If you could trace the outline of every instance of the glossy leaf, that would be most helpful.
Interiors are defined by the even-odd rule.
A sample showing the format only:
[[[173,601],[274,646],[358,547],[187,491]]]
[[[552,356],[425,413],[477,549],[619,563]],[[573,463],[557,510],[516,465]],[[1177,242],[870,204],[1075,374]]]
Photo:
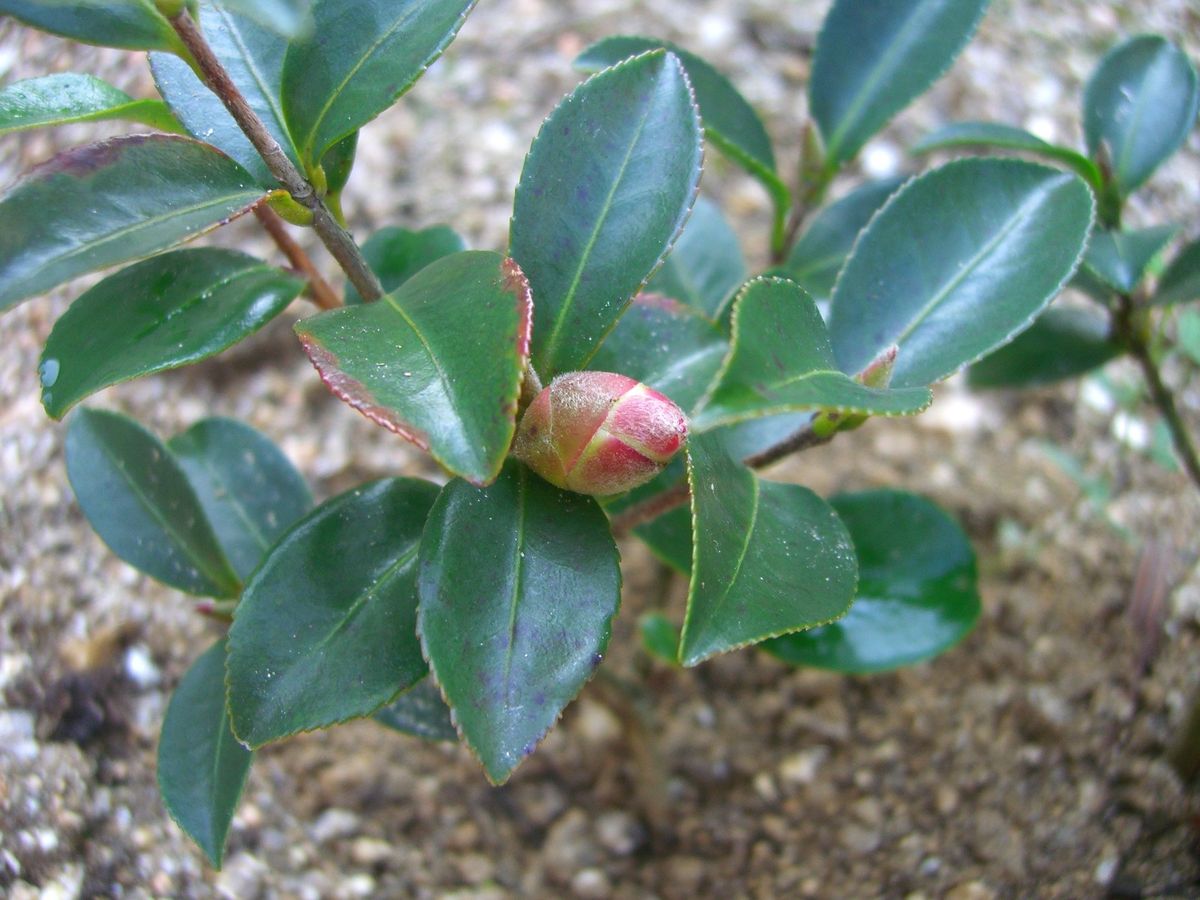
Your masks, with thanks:
[[[1200,299],[1200,239],[1185,246],[1171,261],[1159,280],[1157,289],[1152,299],[1153,304],[1172,304],[1185,303]]]
[[[545,121],[528,155],[517,190],[511,228],[511,253],[528,277],[535,297],[534,365],[545,382],[564,371],[586,368],[597,347],[667,252],[683,226],[694,199],[700,173],[701,148],[699,120],[682,67],[674,57],[659,50],[622,63],[586,80]]]
[[[687,224],[661,267],[646,284],[645,293],[660,294],[683,303],[711,319],[719,319],[738,288],[746,278],[746,266],[737,237],[715,203],[701,196],[697,200]]]
[[[798,413],[790,413],[749,420],[714,430],[712,434],[719,436],[727,453],[734,459],[743,459],[759,453],[783,441],[809,425],[814,417],[814,413],[805,411]]]
[[[0,284],[0,311],[21,300],[42,293],[87,272],[155,253],[196,236],[251,208],[265,196],[246,171],[213,148],[180,136],[141,135],[119,138],[67,151],[25,175],[0,200]]]
[[[403,693],[391,703],[377,710],[373,716],[376,721],[392,730],[431,741],[458,741],[458,734],[453,723],[450,710],[443,699],[439,689],[431,677],[427,677]]]
[[[692,420],[693,431],[703,431],[749,419],[805,410],[861,415],[910,415],[924,410],[932,400],[929,389],[918,386],[904,389],[874,388],[861,384],[837,369],[825,324],[813,300],[795,282],[777,278],[759,278],[750,282],[740,293],[734,305],[731,347],[703,405]]]
[[[250,19],[285,36],[295,35],[306,27],[306,16],[312,4],[312,0],[220,0],[226,8]],[[203,0],[207,4],[215,0]]]
[[[1073,150],[1049,143],[1022,129],[998,123],[969,121],[949,124],[928,135],[913,146],[910,153],[921,154],[942,150],[980,147],[1012,150],[1031,154],[1047,160],[1062,163],[1078,174],[1093,187],[1098,189],[1103,181],[1099,168],[1093,161]]]
[[[972,35],[988,4],[988,0],[836,0],[819,34],[810,82],[810,107],[824,139],[826,158],[832,166],[852,159],[871,136],[943,74]]]
[[[294,526],[270,552],[246,587],[229,634],[228,683],[233,729],[241,740],[253,747],[294,734],[368,715],[423,678],[427,670],[416,636],[416,586],[418,541],[438,489],[432,483],[411,479],[395,478],[372,482],[327,501]]]
[[[464,240],[448,226],[434,226],[416,231],[398,227],[388,227],[375,232],[362,245],[363,255],[387,292],[393,292],[419,271],[434,261],[466,249]],[[362,299],[353,285],[347,282],[344,301],[348,304],[362,304]]]
[[[1037,318],[1031,326],[1012,341],[968,368],[968,384],[974,388],[1030,388],[1076,377],[1100,366],[1122,353],[1121,346],[1110,338],[1107,318],[1088,309],[1052,306]]]
[[[858,235],[866,226],[872,217],[895,192],[904,181],[900,177],[866,183],[818,212],[794,246],[783,268],[783,272],[817,300],[827,299],[832,293],[835,281]]]
[[[161,100],[136,100],[124,92],[93,76],[73,73],[61,73],[14,82],[0,92],[0,136],[33,128],[83,122],[120,119],[141,123],[159,131],[178,132],[182,128]]]
[[[443,258],[425,268],[379,302],[335,309],[296,324],[296,329],[308,355],[333,393],[374,421],[426,449],[450,471],[476,483],[489,483],[498,473],[514,436],[517,401],[528,356],[531,299],[527,282],[512,261],[487,251],[467,251]]]
[[[594,499],[558,489],[512,462],[495,483],[482,491],[458,479],[445,486],[430,516],[421,548],[419,630],[426,657],[455,715],[457,726],[494,783],[502,783],[532,750],[587,681],[605,653],[620,597],[618,555],[605,517]]]
[[[684,505],[676,507],[633,529],[633,533],[646,544],[656,558],[673,569],[684,574],[690,572],[692,552],[692,523],[690,510]],[[614,516],[635,505],[646,502],[659,495],[677,488],[686,480],[686,468],[682,455],[674,460],[655,479],[625,494],[602,500],[609,516]]]
[[[66,441],[66,469],[77,500],[93,529],[117,556],[161,582],[194,594],[225,597],[236,595],[241,585],[225,556],[183,469],[161,442],[134,421],[116,413],[81,408],[72,419]]]
[[[314,0],[312,6],[313,28],[289,45],[283,69],[283,106],[289,127],[306,166],[320,159],[330,147],[379,115],[405,93],[453,40],[476,0]]]
[[[727,341],[714,324],[690,307],[664,296],[643,293],[637,296],[593,358],[590,367],[596,370],[624,374],[665,394],[685,411],[693,408],[714,376],[726,352]]]
[[[689,478],[691,486],[695,543],[687,610],[678,656],[684,666],[692,666],[714,655],[783,634],[825,624],[845,614],[855,592],[857,566],[849,534],[827,502],[803,487],[766,481],[726,455],[718,437],[694,434],[689,443]]]
[[[172,694],[163,722],[157,757],[157,779],[163,802],[171,817],[198,845],[215,868],[221,867],[227,836],[254,754],[238,742],[230,728],[225,698],[225,642],[222,638],[195,661]]]
[[[671,620],[659,613],[649,613],[642,616],[639,622],[639,629],[643,648],[656,660],[673,665],[677,665],[678,655],[679,631]]]
[[[769,136],[759,116],[726,76],[700,57],[669,42],[634,36],[612,36],[593,44],[576,59],[575,66],[588,71],[596,71],[616,64],[629,57],[660,48],[670,51],[681,61],[689,77],[702,118],[706,137],[718,149],[764,184],[776,204],[785,209],[789,203],[789,190],[776,171],[776,163]]]
[[[1091,226],[1093,211],[1092,193],[1073,175],[1027,162],[1005,159],[965,159],[946,165],[909,182],[883,208],[860,237],[837,282],[831,304],[830,333],[839,366],[846,372],[859,372],[888,347],[898,345],[899,351],[891,383],[894,388],[929,385],[1004,343],[1023,330],[1068,281],[1081,255]]]
[[[85,43],[136,50],[147,49],[187,53],[165,16],[158,12],[154,0],[0,0],[0,16],[8,15],[30,26]]]
[[[1127,194],[1146,181],[1157,167],[1178,149],[1196,123],[1200,97],[1195,69],[1181,50],[1163,38],[1155,35],[1141,35],[1127,40],[1107,53],[1086,86],[1084,94],[1084,130],[1088,150],[1096,159],[1105,159],[1112,170],[1112,176],[1121,194]]]
[[[139,263],[110,276],[80,296],[55,324],[45,346],[39,368],[43,404],[50,415],[60,419],[77,401],[105,387],[144,375],[184,366],[212,356],[252,334],[281,312],[302,290],[305,282],[242,253],[214,248],[198,248],[169,252]]]
[[[200,24],[210,47],[250,106],[293,164],[300,166],[300,157],[284,120],[281,97],[283,60],[289,44],[280,33],[244,14],[242,7],[253,4],[232,4],[227,0],[205,0],[200,13]],[[249,171],[260,185],[270,188],[279,187],[266,164],[216,95],[206,87],[184,59],[166,54],[150,54],[151,67],[158,90],[192,135],[220,149]]]
[[[227,557],[244,583],[284,531],[304,515],[312,507],[312,498],[304,479],[278,447],[265,436],[247,424],[229,418],[210,418],[198,422],[168,442],[168,446],[184,470]]]
[[[1169,225],[1148,228],[1134,231],[1114,232],[1097,229],[1093,232],[1082,264],[1110,288],[1122,293],[1131,293],[1138,285],[1151,261],[1173,237],[1177,229]]]
[[[969,541],[957,523],[944,511],[923,497],[891,489],[836,496],[830,502],[850,532],[859,561],[859,591],[848,614],[837,622],[809,631],[777,638],[762,645],[764,649],[786,662],[849,673],[864,673],[890,670],[937,656],[952,647],[974,628],[980,612],[975,557]]]

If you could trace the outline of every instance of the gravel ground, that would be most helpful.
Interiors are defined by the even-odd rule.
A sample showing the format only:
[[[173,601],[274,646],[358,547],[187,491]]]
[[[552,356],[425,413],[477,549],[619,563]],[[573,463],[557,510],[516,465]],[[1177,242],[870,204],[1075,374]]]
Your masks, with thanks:
[[[638,655],[631,634],[638,610],[683,596],[635,543],[624,547],[627,593],[608,667],[646,686],[642,720],[597,682],[505,788],[491,789],[465,751],[394,735],[366,721],[296,738],[260,753],[235,823],[224,871],[212,873],[158,804],[152,765],[157,732],[169,691],[214,633],[182,594],[156,586],[113,557],[84,524],[65,483],[61,430],[39,406],[35,360],[52,323],[84,282],[8,313],[0,322],[0,890],[11,896],[438,897],[987,897],[1200,896],[1194,804],[1160,759],[1197,681],[1200,581],[1195,569],[1200,506],[1185,482],[1117,439],[1138,432],[1139,417],[1115,416],[1094,385],[979,398],[950,381],[929,412],[912,422],[875,422],[848,440],[780,466],[775,474],[827,491],[893,484],[926,493],[962,518],[980,552],[985,611],[979,630],[945,658],[897,674],[855,679],[787,669],[757,654],[739,653],[683,673],[656,667]],[[381,225],[451,223],[476,247],[502,248],[521,159],[541,120],[577,79],[569,60],[593,38],[639,31],[674,39],[718,63],[767,117],[785,172],[794,167],[811,49],[826,3],[733,0],[484,0],[450,50],[412,94],[365,132],[345,204],[360,236]],[[1022,125],[1049,139],[1079,141],[1078,90],[1104,49],[1124,34],[1159,30],[1200,58],[1200,14],[1191,0],[1100,3],[996,0],[978,36],[948,76],[865,150],[861,167],[876,175],[910,165],[900,148],[938,123],[968,116]],[[286,316],[220,360],[104,392],[95,403],[127,411],[167,435],[210,413],[239,416],[276,438],[324,497],[379,474],[430,473],[424,460],[328,396],[295,346]],[[0,22],[0,81],[63,70],[92,71],[137,94],[150,89],[137,56],[78,48]],[[1173,219],[1200,231],[1200,134],[1193,132],[1188,149],[1157,174],[1129,215],[1133,225]],[[768,209],[760,187],[710,152],[703,189],[726,205],[751,259],[762,264]],[[1156,552],[1154,571],[1175,584],[1156,643],[1131,625],[1128,607],[1140,551]],[[65,146],[120,128],[70,128],[0,141],[0,182]],[[1047,441],[1069,454],[1109,499],[1082,490],[1045,449]],[[249,223],[236,223],[212,239],[271,254]],[[1200,431],[1200,393],[1184,391],[1186,414]],[[1118,363],[1107,374],[1118,383],[1133,374]]]

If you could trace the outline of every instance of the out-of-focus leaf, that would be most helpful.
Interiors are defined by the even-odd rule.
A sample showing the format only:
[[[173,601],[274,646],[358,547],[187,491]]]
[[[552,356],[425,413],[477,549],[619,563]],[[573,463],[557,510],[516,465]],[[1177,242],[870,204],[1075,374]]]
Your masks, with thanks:
[[[1196,240],[1184,247],[1170,262],[1159,281],[1157,289],[1151,301],[1155,304],[1171,304],[1186,303],[1200,299],[1200,240]]]
[[[0,15],[8,15],[30,26],[84,43],[135,50],[162,50],[186,55],[186,50],[168,21],[157,9],[154,0],[0,0]]]
[[[1076,377],[1102,365],[1121,353],[1121,347],[1110,338],[1107,318],[1090,310],[1066,307],[1052,306],[1040,315],[1028,329],[1017,336],[1013,341],[973,364],[968,370],[968,383],[975,389],[1004,388],[1029,388]]]
[[[16,81],[0,91],[0,136],[33,128],[81,122],[121,119],[140,123],[163,132],[182,132],[182,127],[162,101],[148,99],[136,100],[124,92],[93,76],[73,73],[62,73]]]
[[[646,285],[645,293],[664,295],[687,305],[713,320],[719,319],[746,276],[746,267],[737,236],[714,203],[701,195],[697,200],[687,224],[663,264]]]
[[[1092,234],[1083,262],[1084,266],[1108,286],[1121,293],[1132,293],[1137,286],[1150,262],[1172,238],[1177,229],[1169,225],[1130,231],[1116,232],[1097,229]]]

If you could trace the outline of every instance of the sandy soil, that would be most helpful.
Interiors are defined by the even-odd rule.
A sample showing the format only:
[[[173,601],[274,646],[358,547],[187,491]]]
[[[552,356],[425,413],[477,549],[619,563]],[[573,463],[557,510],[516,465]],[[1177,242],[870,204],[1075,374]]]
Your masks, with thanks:
[[[1118,438],[1153,420],[1145,408],[1115,415],[1097,385],[977,397],[951,382],[917,421],[878,423],[773,472],[826,492],[890,484],[925,493],[961,517],[979,551],[985,611],[978,631],[944,658],[897,674],[858,679],[788,669],[756,653],[738,653],[684,673],[649,664],[632,639],[637,613],[662,603],[677,611],[683,595],[635,542],[624,547],[627,593],[608,668],[645,688],[638,716],[598,681],[505,788],[491,789],[465,750],[397,736],[367,721],[297,738],[260,753],[236,821],[224,872],[211,872],[156,799],[152,758],[168,691],[215,633],[181,594],[156,586],[113,557],[85,525],[65,483],[61,426],[46,419],[37,398],[36,357],[54,319],[84,283],[22,306],[0,322],[0,889],[10,896],[351,897],[995,897],[1200,896],[1194,805],[1161,758],[1197,682],[1200,505],[1186,481]],[[568,62],[593,38],[636,31],[673,38],[717,62],[767,116],[786,172],[795,164],[810,54],[825,3],[712,0],[483,0],[456,43],[410,96],[366,132],[345,205],[360,236],[381,225],[451,223],[476,247],[502,248],[521,159],[541,120],[577,79]],[[1079,88],[1103,50],[1123,34],[1161,30],[1200,56],[1200,17],[1189,0],[1095,4],[997,0],[978,37],[949,75],[866,150],[862,165],[874,173],[909,164],[900,148],[936,124],[956,118],[991,118],[1077,142]],[[328,396],[297,349],[286,315],[253,340],[215,362],[104,392],[95,402],[131,413],[165,435],[211,413],[240,416],[278,440],[323,497],[376,474],[430,472],[423,459]],[[77,48],[0,23],[0,80],[52,71],[93,71],[136,93],[150,90],[138,56]],[[1200,134],[1154,179],[1130,214],[1132,224],[1182,220],[1195,238],[1200,187]],[[725,203],[752,260],[762,263],[768,208],[759,187],[710,152],[703,190]],[[66,129],[0,142],[0,182],[63,147],[119,127]],[[1146,570],[1175,589],[1150,628],[1134,628],[1129,611],[1138,559],[1147,546],[1156,554]],[[272,253],[245,222],[215,239]],[[1187,414],[1200,432],[1200,393],[1192,382],[1182,394]],[[1049,445],[1078,463],[1089,489],[1067,474]],[[1105,374],[1119,384],[1134,374],[1118,363]]]

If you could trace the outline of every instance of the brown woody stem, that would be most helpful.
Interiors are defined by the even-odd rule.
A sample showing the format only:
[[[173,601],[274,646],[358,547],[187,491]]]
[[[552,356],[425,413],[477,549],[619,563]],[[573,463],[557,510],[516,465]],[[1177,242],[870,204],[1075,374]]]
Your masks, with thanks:
[[[378,279],[367,263],[353,239],[343,228],[307,179],[294,165],[247,102],[211,49],[199,28],[186,9],[169,20],[188,50],[206,85],[216,94],[263,159],[271,173],[295,201],[313,213],[313,228],[364,300],[377,300],[384,292]]]
[[[308,281],[309,292],[313,301],[320,307],[327,310],[337,308],[342,305],[342,301],[317,269],[311,259],[301,246],[291,237],[282,219],[265,204],[260,204],[255,210],[255,215],[276,244],[288,259],[294,269],[300,272]]]

